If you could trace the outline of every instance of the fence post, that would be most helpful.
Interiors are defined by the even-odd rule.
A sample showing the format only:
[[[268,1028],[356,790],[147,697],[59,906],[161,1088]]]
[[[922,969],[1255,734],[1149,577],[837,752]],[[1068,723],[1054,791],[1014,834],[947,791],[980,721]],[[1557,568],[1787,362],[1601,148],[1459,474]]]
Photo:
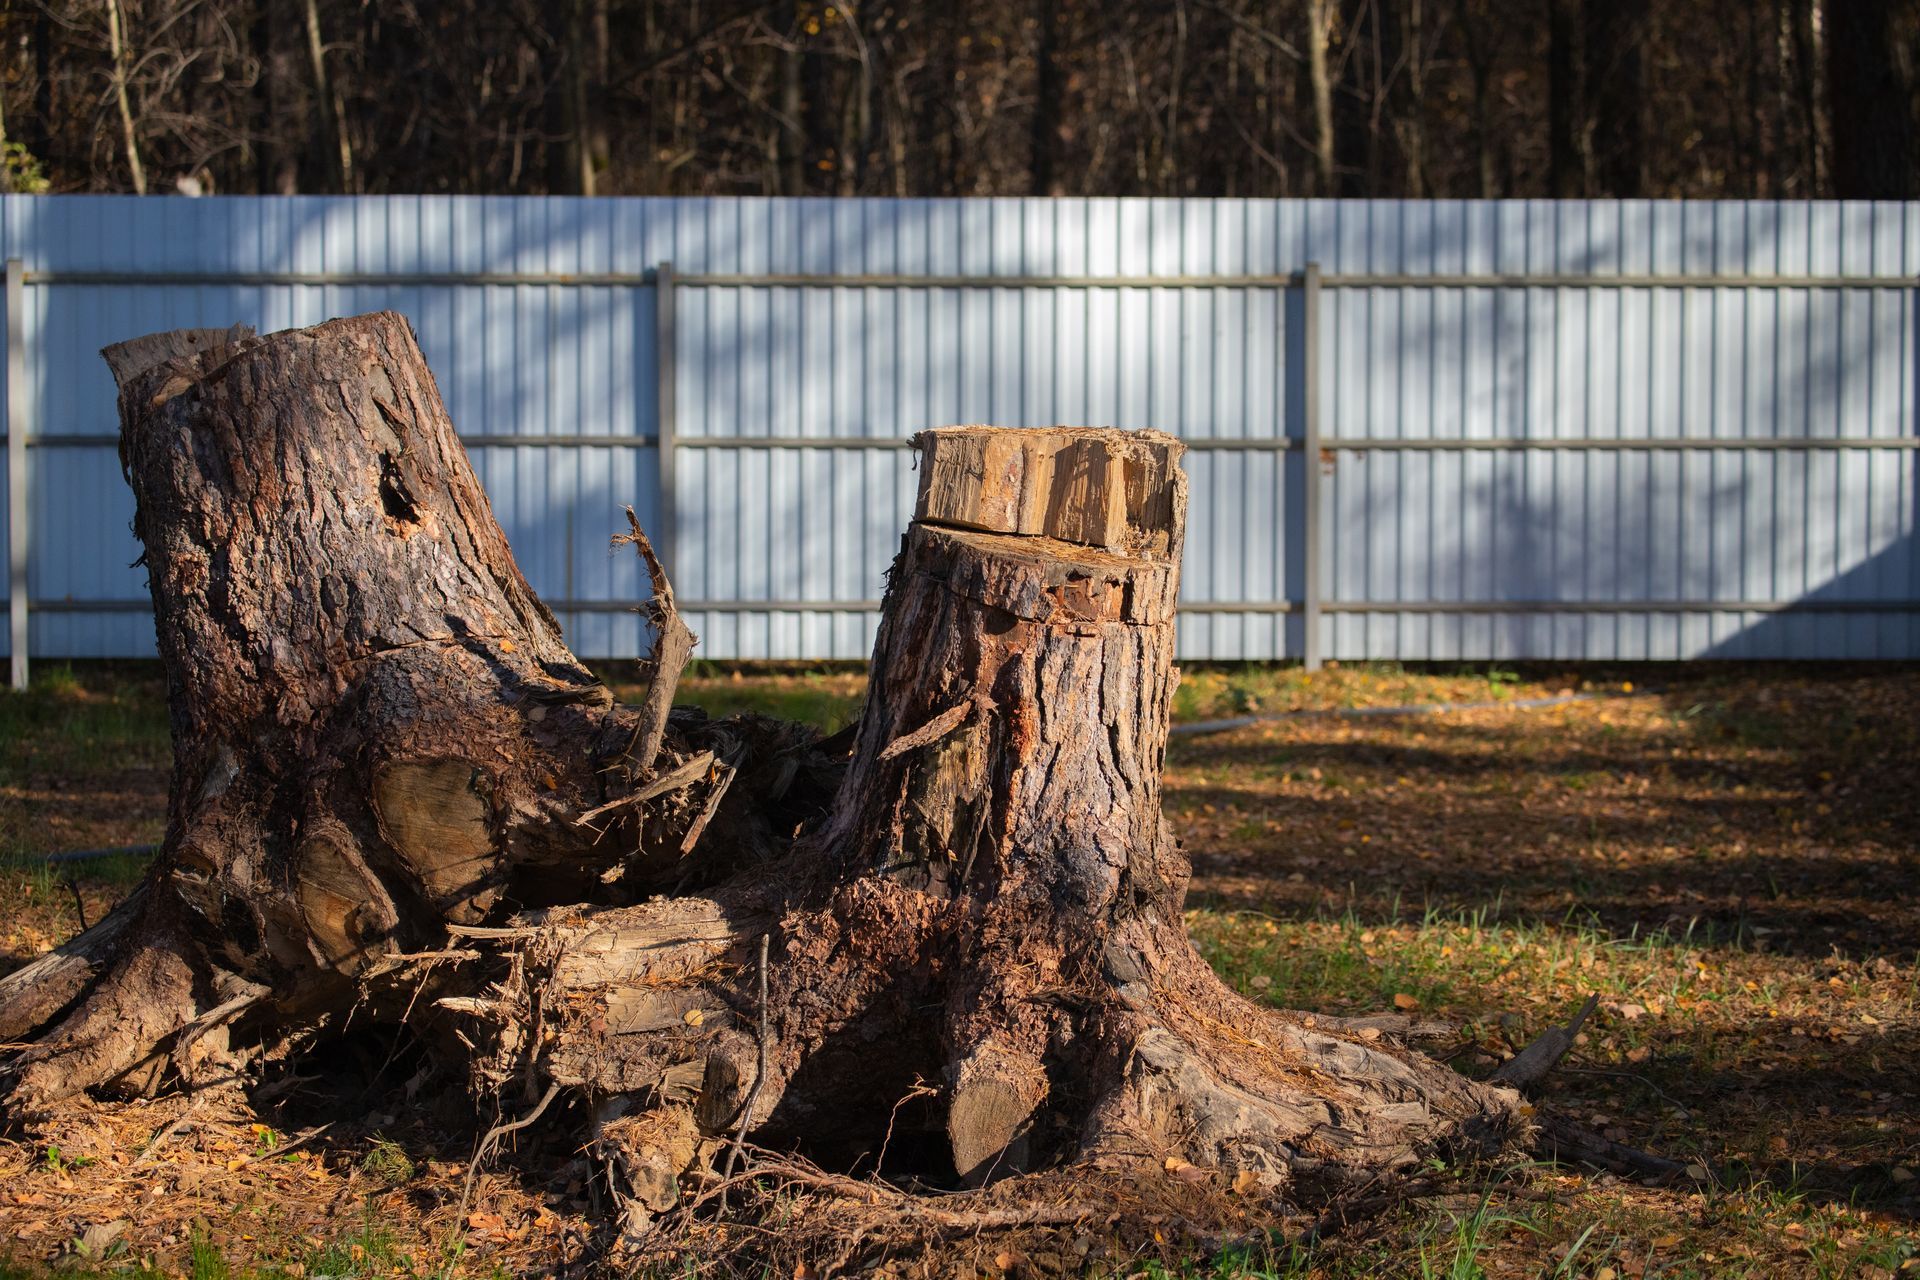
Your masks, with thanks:
[[[28,592],[29,534],[27,439],[24,266],[19,258],[7,259],[5,291],[7,358],[6,430],[9,504],[9,598],[11,685],[16,690],[26,690],[29,682],[29,603]]]
[[[656,338],[655,342],[658,473],[660,486],[657,527],[651,536],[659,555],[671,575],[682,569],[675,558],[677,547],[676,427],[676,316],[674,270],[671,262],[659,262],[654,271]]]
[[[1319,349],[1321,270],[1317,262],[1307,262],[1303,276],[1303,337],[1302,344],[1303,380],[1304,483],[1303,542],[1304,574],[1303,593],[1304,667],[1308,672],[1320,670],[1322,663],[1321,607],[1322,593],[1321,575],[1322,565],[1320,375]]]

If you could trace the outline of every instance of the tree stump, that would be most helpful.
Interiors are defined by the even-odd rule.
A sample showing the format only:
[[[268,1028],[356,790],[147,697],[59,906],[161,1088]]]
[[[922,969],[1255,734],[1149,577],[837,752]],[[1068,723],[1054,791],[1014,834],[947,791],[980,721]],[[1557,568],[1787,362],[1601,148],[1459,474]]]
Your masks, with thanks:
[[[845,1167],[911,1146],[918,1176],[979,1185],[1030,1169],[1173,1160],[1284,1188],[1304,1179],[1368,1179],[1443,1146],[1497,1147],[1524,1127],[1516,1093],[1469,1080],[1391,1041],[1251,1004],[1222,984],[1189,943],[1181,916],[1188,866],[1160,811],[1186,487],[1178,440],[1153,432],[944,428],[920,434],[921,500],[889,577],[866,705],[847,760],[794,726],[664,713],[676,669],[667,659],[643,708],[619,707],[573,657],[513,563],[403,320],[385,313],[272,336],[172,334],[111,355],[122,383],[123,448],[153,585],[177,754],[167,845],[139,900],[57,955],[0,984],[0,1032],[37,1041],[7,1067],[7,1107],[42,1112],[74,1088],[203,1080],[215,1059],[240,1072],[359,1001],[373,1018],[407,1019],[487,1097],[572,1095],[619,1187],[625,1228],[639,1233],[752,1139]],[[670,590],[659,572],[663,634],[674,636]]]
[[[164,1067],[189,1084],[208,1072],[179,1049],[183,1039],[206,1057],[224,1057],[228,1031],[318,1027],[362,1000],[411,999],[395,956],[445,949],[448,925],[478,924],[512,910],[582,899],[636,901],[665,882],[706,883],[775,851],[775,827],[823,807],[839,768],[805,749],[810,732],[764,720],[664,722],[678,665],[655,671],[666,698],[626,708],[569,653],[554,619],[520,574],[404,318],[384,312],[257,339],[244,328],[157,334],[104,352],[120,385],[121,447],[156,612],[175,758],[164,849],[137,902],[56,953],[0,982],[0,1040],[38,1039],[6,1067],[6,1104],[17,1113],[39,1113],[76,1091],[116,1082],[149,1090]],[[705,831],[700,858],[689,867],[680,846]],[[757,786],[727,787],[743,771]]]

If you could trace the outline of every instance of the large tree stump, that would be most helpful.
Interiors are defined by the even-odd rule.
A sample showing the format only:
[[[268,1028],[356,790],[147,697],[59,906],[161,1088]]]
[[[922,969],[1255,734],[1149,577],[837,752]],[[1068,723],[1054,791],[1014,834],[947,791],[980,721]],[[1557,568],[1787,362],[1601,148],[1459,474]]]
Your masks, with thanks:
[[[618,707],[578,664],[513,564],[402,319],[379,314],[270,337],[179,335],[119,352],[124,440],[168,668],[177,760],[167,847],[139,901],[58,956],[0,985],[0,1033],[38,1040],[8,1067],[8,1106],[41,1111],[73,1088],[157,1081],[163,1064],[188,1084],[361,1002],[370,1017],[411,1018],[485,1097],[577,1096],[634,1232],[676,1205],[746,1136],[849,1168],[890,1141],[919,1153],[914,1173],[979,1184],[1042,1166],[1175,1160],[1286,1186],[1301,1178],[1370,1178],[1440,1144],[1499,1145],[1522,1123],[1515,1093],[1470,1081],[1402,1047],[1254,1005],[1225,988],[1188,943],[1181,916],[1188,866],[1160,811],[1186,487],[1177,440],[1152,432],[946,428],[921,434],[921,505],[889,577],[867,704],[845,766],[793,727],[664,715],[673,662],[642,709]]]
[[[625,708],[575,659],[513,560],[404,318],[383,313],[255,339],[246,329],[158,334],[105,352],[121,387],[122,453],[154,601],[175,755],[165,848],[136,905],[0,985],[0,1040],[39,1039],[7,1066],[7,1101],[15,1112],[40,1112],[71,1093],[117,1080],[150,1089],[165,1066],[189,1082],[206,1072],[189,1057],[224,1057],[227,1022],[259,1028],[314,1027],[366,998],[374,1011],[402,990],[394,956],[444,948],[449,924],[476,924],[510,910],[575,900],[634,901],[667,882],[707,883],[774,851],[775,838],[822,801],[838,769],[816,780],[806,731],[768,721],[684,722],[667,734],[665,699]],[[656,673],[669,699],[678,666]],[[680,847],[705,829],[697,860]],[[726,787],[744,769],[756,786]]]

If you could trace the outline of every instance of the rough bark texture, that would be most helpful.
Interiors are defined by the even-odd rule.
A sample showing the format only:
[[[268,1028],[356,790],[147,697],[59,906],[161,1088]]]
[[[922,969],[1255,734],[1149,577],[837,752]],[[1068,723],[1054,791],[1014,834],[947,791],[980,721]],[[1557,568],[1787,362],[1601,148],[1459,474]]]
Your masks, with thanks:
[[[512,562],[403,320],[380,314],[256,340],[198,338],[122,374],[125,451],[154,586],[178,758],[167,848],[140,901],[28,977],[0,984],[0,1023],[40,1041],[9,1066],[9,1106],[31,1113],[73,1089],[173,1072],[191,1084],[216,1059],[233,1068],[269,1035],[314,1028],[359,1000],[371,1017],[406,1018],[467,1068],[481,1097],[579,1096],[633,1232],[672,1208],[746,1136],[850,1168],[912,1157],[912,1173],[980,1183],[1026,1169],[1084,1161],[1187,1161],[1282,1186],[1303,1177],[1369,1177],[1436,1143],[1499,1144],[1520,1122],[1515,1093],[1471,1082],[1379,1035],[1251,1005],[1223,986],[1187,941],[1181,915],[1188,866],[1160,810],[1186,487],[1176,440],[1154,433],[953,428],[923,434],[921,508],[890,574],[866,707],[847,763],[795,727],[674,712],[644,760],[665,694],[620,708],[577,662]]]
[[[777,784],[772,807],[720,806],[697,865],[684,865],[679,847],[710,796],[742,769],[813,762],[794,727],[754,720],[707,726],[684,716],[678,732],[656,733],[645,769],[626,755],[646,717],[623,706],[568,652],[554,618],[525,583],[459,443],[405,320],[384,313],[256,339],[247,331],[185,331],[137,340],[104,353],[121,384],[122,452],[154,599],[175,753],[165,848],[138,907],[76,940],[56,967],[0,984],[0,1026],[12,1040],[46,1030],[7,1070],[10,1107],[32,1113],[171,1052],[168,1042],[215,1010],[257,1025],[316,1026],[362,997],[394,993],[392,956],[442,947],[448,925],[585,897],[623,902],[688,876],[718,878],[732,858],[766,857],[783,813]],[[667,795],[637,797],[642,773],[703,757],[708,766]],[[85,992],[70,1016],[46,1026]]]

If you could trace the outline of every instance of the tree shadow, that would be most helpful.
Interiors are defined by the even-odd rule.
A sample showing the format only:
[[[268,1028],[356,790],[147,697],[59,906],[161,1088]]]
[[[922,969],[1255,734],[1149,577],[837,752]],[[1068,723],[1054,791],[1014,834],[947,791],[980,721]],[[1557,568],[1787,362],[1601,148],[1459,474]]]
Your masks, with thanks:
[[[1905,669],[1788,669],[1757,679],[1698,673],[1628,702],[1578,704],[1555,717],[1519,711],[1367,722],[1306,720],[1177,743],[1170,753],[1167,805],[1195,860],[1199,898],[1219,906],[1299,913],[1355,911],[1376,922],[1409,912],[1587,924],[1615,937],[1691,931],[1703,941],[1818,956],[1834,951],[1904,960],[1920,950],[1920,926],[1902,909],[1920,856],[1909,814],[1920,795],[1920,733],[1908,721],[1920,711],[1920,686]]]

